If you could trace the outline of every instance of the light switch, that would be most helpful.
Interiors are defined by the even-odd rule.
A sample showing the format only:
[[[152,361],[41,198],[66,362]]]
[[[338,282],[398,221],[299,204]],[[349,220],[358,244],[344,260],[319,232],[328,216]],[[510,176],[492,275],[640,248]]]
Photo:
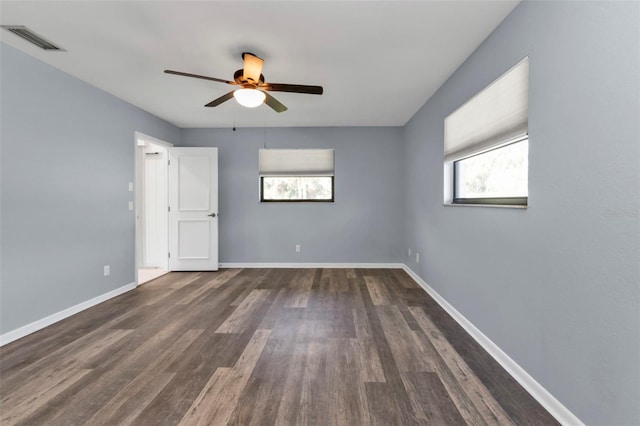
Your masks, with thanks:
[[[128,209],[129,211],[133,211],[134,207],[133,201],[129,201],[128,205]]]
[[[128,190],[129,192],[133,192],[134,190],[134,186],[133,182],[129,182],[128,185]]]

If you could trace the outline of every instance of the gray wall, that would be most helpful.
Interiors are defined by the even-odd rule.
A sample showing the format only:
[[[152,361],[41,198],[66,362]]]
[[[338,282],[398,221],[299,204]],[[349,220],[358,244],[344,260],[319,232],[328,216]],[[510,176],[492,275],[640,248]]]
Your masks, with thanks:
[[[421,252],[421,264],[410,261],[409,266],[581,419],[589,424],[640,424],[640,223],[639,219],[640,199],[640,66],[640,2],[528,2],[522,3],[419,111],[404,129],[407,173],[406,245]],[[443,206],[443,118],[526,55],[530,56],[530,137],[529,206],[527,210]]]
[[[258,150],[265,144],[265,137],[262,129],[185,129],[180,132],[183,146],[214,146],[219,148],[219,195],[220,225],[219,246],[221,262],[398,262],[401,255],[401,220],[403,213],[403,179],[402,128],[268,128],[266,132],[267,148],[335,148],[335,203],[259,203]],[[295,253],[295,244],[301,244],[301,253]]]
[[[133,193],[128,191],[128,183],[134,180],[134,131],[140,131],[171,142],[179,141],[178,128],[6,45],[0,43],[1,79],[1,212],[0,333],[7,332],[134,281],[134,215],[128,208],[128,201],[133,200]],[[108,263],[111,267],[111,275],[103,278],[103,267]]]

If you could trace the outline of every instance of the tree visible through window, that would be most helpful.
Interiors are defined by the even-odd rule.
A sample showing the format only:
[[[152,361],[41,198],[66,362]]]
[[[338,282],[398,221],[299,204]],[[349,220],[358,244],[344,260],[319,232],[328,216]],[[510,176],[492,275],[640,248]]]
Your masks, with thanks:
[[[493,200],[497,204],[511,204],[526,205],[528,193],[528,139],[521,141],[462,159],[454,162],[455,183],[454,188],[454,203],[489,203]]]
[[[306,176],[302,177],[292,176],[276,177],[270,176],[266,176],[261,179],[261,187],[262,201],[333,201],[333,176],[312,177]]]

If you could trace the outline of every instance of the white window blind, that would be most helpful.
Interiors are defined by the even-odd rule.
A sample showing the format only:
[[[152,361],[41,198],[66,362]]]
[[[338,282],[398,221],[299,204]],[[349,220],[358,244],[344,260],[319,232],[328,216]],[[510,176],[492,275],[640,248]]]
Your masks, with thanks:
[[[334,176],[334,149],[259,149],[259,172],[260,176]]]
[[[527,57],[521,61],[447,117],[444,122],[445,132],[444,143],[445,161],[453,161],[475,153],[482,152],[527,135],[528,127],[529,61]]]

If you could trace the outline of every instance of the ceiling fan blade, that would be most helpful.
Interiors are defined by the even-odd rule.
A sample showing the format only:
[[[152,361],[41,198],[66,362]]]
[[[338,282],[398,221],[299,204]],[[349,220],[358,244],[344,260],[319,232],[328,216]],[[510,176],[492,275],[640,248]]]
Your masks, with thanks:
[[[283,104],[269,94],[265,92],[266,97],[264,103],[268,105],[270,107],[275,111],[279,113],[286,111],[288,108]]]
[[[214,107],[219,105],[227,101],[232,98],[233,98],[234,91],[232,91],[216,99],[205,105],[205,107]]]
[[[323,86],[300,85],[290,84],[271,83],[267,83],[260,86],[260,89],[271,91],[288,92],[308,94],[314,94],[319,95],[323,94]]]
[[[217,78],[199,75],[188,73],[170,70],[165,70],[164,72],[168,74],[170,74],[189,77],[208,80],[213,81],[220,82],[232,85],[237,85],[237,83],[236,82]]]
[[[243,74],[243,78],[248,81],[255,83],[259,83],[264,60],[252,54],[253,53],[244,52],[242,55],[244,61]]]

